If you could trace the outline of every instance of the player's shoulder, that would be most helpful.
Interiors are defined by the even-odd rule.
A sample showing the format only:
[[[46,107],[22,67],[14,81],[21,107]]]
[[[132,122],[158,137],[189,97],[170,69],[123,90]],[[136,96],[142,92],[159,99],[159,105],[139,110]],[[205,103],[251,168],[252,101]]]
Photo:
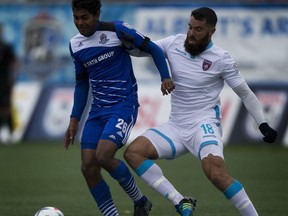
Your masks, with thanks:
[[[186,34],[175,34],[171,36],[174,37],[176,39],[181,40],[179,39],[183,40],[184,39],[185,40],[187,36]]]
[[[217,55],[222,56],[228,55],[228,51],[222,47],[221,47],[216,44],[215,45],[212,41],[212,44],[209,44],[210,48],[207,50],[211,50],[209,51],[212,52]]]
[[[183,34],[173,34],[175,35],[168,36],[164,38],[154,41],[159,44],[162,43],[168,44],[183,43],[185,40],[186,36]]]
[[[85,37],[86,36],[84,36],[79,33],[77,33],[77,34],[73,36],[70,40],[70,46],[72,46],[79,41],[83,40]]]
[[[113,23],[114,26],[116,30],[127,29],[134,30],[134,27],[128,23],[122,20],[115,20],[109,23]]]
[[[108,22],[100,21],[99,24],[99,29],[98,27],[97,31],[110,31],[115,32],[115,26],[117,25],[117,21],[112,21]]]
[[[171,41],[176,42],[180,41],[181,42],[185,40],[186,36],[187,35],[181,34],[176,34],[169,36],[163,39]]]
[[[73,46],[81,41],[85,40],[86,37],[82,35],[79,33],[77,33],[77,34],[73,36],[70,40],[70,46]]]
[[[213,42],[211,41],[208,46],[210,46],[211,50],[213,50],[215,52],[223,53],[227,51],[223,48],[219,46]]]
[[[110,31],[114,32],[118,31],[122,29],[134,29],[131,25],[124,21],[120,20],[116,20],[112,21],[100,21],[99,24],[99,29],[98,27],[97,31]]]
[[[207,55],[214,56],[214,58],[218,59],[219,60],[223,63],[228,62],[234,62],[235,60],[226,49],[215,44],[213,44],[210,48],[208,52],[207,53],[205,52]]]

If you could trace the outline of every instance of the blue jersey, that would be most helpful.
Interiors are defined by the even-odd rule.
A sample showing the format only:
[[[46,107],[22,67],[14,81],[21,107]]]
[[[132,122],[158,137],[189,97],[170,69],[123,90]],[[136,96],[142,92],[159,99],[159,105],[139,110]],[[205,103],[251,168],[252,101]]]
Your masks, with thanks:
[[[150,43],[150,39],[144,36],[131,27],[126,23],[122,21],[115,21],[113,22],[99,22],[96,31],[92,36],[88,37],[78,34],[70,40],[70,51],[75,66],[76,80],[76,84],[75,91],[79,91],[74,96],[74,104],[71,116],[80,119],[86,103],[89,86],[89,81],[91,88],[93,99],[89,116],[90,118],[99,116],[103,114],[110,113],[124,106],[138,106],[137,89],[137,83],[133,71],[131,60],[127,50],[137,48],[145,51],[146,47]]]

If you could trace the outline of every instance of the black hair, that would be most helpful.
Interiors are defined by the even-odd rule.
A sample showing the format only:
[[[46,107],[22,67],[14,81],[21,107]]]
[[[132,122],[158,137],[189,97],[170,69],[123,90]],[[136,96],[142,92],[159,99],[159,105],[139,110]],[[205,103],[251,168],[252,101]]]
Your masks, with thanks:
[[[77,10],[81,9],[86,10],[90,13],[92,14],[96,14],[99,13],[102,5],[100,0],[72,0],[72,10],[76,9]]]
[[[202,7],[197,9],[196,9],[191,12],[191,16],[192,16],[197,20],[205,20],[207,24],[212,26],[215,27],[218,19],[217,20],[217,16],[215,12],[215,11],[210,8],[206,7]]]

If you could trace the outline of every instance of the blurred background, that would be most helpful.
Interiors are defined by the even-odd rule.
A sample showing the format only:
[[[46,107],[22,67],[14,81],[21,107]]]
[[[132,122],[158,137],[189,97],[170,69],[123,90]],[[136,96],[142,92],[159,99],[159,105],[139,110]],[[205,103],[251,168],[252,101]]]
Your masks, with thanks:
[[[102,0],[101,20],[105,21],[118,20],[123,20],[127,22],[140,32],[155,40],[177,33],[186,33],[191,10],[201,6],[212,7],[218,15],[217,29],[213,41],[218,45],[229,51],[238,63],[238,67],[261,102],[268,120],[272,126],[278,130],[280,136],[275,145],[288,146],[288,71],[287,67],[288,57],[288,0],[215,0],[185,0],[134,0]],[[77,32],[74,24],[69,0],[0,0],[0,22],[4,25],[3,38],[12,45],[16,53],[18,64],[16,83],[13,90],[13,116],[15,127],[11,137],[3,127],[0,132],[0,143],[16,143],[27,140],[62,140],[68,124],[73,101],[73,92],[75,80],[73,64],[69,54],[69,41]],[[167,120],[169,112],[169,98],[161,96],[159,76],[150,58],[133,59],[135,74],[139,83],[139,98],[141,106],[137,123],[131,135],[131,140],[146,129],[162,123]],[[247,112],[235,94],[225,87],[221,95],[222,101],[223,116],[224,142],[235,145],[246,143],[256,145],[261,144],[262,140],[257,126]]]

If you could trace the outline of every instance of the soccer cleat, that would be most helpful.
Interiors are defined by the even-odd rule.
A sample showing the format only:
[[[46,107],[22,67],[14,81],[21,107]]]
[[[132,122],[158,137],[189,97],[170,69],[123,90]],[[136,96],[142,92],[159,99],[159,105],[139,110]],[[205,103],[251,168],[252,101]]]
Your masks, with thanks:
[[[182,216],[192,216],[193,214],[193,210],[195,210],[196,202],[196,200],[192,198],[185,198],[181,200],[178,205],[175,206],[177,212]]]
[[[152,207],[152,202],[148,199],[147,198],[146,202],[142,203],[138,203],[134,205],[134,216],[148,216],[150,211],[151,211]]]

